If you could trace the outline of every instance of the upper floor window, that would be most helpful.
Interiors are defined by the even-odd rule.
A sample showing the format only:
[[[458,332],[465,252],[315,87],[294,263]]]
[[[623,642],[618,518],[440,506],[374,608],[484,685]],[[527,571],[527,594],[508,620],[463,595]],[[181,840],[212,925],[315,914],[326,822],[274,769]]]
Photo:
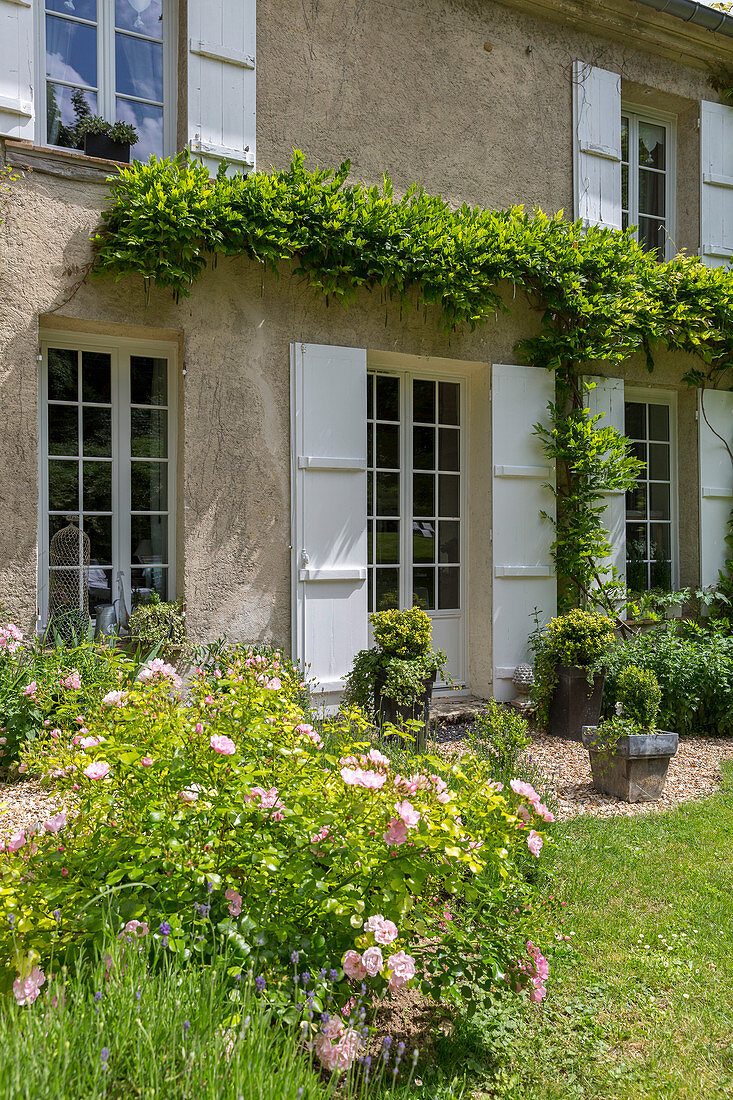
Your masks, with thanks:
[[[623,108],[621,114],[622,229],[637,226],[637,239],[645,249],[656,254],[660,260],[666,259],[673,236],[672,216],[673,212],[673,137],[671,124],[657,117],[648,117]]]
[[[164,90],[165,47],[168,36],[163,0],[46,0],[43,18],[43,49],[45,65],[45,143],[68,148],[82,147],[75,130],[77,125],[86,114],[99,114],[111,122],[120,121],[134,124],[139,136],[133,152],[136,159],[145,160],[152,154],[163,155],[167,145],[164,130],[166,108]]]

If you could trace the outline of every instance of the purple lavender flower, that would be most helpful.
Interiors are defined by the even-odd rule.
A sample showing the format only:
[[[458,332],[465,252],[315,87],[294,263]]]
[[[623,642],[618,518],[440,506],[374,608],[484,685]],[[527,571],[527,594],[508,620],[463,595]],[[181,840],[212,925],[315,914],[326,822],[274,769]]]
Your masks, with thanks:
[[[52,914],[58,924],[61,920],[61,913],[59,909],[55,909]]]
[[[105,1047],[102,1049],[100,1057],[103,1064],[106,1064],[109,1058],[109,1049]]]
[[[266,981],[264,977],[260,975],[255,978],[255,986],[258,993],[262,993],[266,985]]]
[[[15,921],[15,915],[11,912],[8,916],[8,921],[11,927],[14,925]]]
[[[184,1020],[183,1025],[183,1030],[185,1035],[187,1035],[189,1030],[190,1030],[190,1023],[188,1020]]]
[[[94,993],[93,999],[95,1003],[97,1003],[102,999],[103,995],[102,991],[98,991]]]
[[[301,976],[301,981],[304,986],[308,984],[311,980],[311,976],[308,971],[304,971]]]
[[[165,937],[169,936],[171,932],[171,927],[168,921],[164,921],[160,923],[159,929],[160,933]]]
[[[332,968],[329,972],[329,980],[332,982],[337,982],[339,975],[337,970]]]
[[[295,966],[298,964],[300,955],[298,951],[294,950],[291,954],[290,959],[291,963]]]

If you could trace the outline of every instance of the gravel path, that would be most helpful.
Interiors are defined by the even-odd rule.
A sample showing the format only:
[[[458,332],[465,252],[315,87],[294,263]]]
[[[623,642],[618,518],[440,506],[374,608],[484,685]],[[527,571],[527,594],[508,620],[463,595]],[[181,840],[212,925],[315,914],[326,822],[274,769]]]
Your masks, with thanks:
[[[64,807],[61,792],[50,789],[42,789],[40,779],[31,778],[10,784],[0,782],[0,841],[5,840],[14,833],[34,826],[37,827]]]

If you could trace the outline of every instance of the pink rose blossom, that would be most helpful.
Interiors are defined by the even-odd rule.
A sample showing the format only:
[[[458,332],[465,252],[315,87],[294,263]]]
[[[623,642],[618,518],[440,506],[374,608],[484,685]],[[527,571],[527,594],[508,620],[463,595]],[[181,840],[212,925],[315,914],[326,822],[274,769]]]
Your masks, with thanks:
[[[267,689],[273,690],[277,690],[281,689],[282,685],[281,681],[278,677],[274,677],[266,681],[263,686]]]
[[[225,891],[225,898],[228,903],[228,907],[230,915],[235,917],[240,915],[242,908],[242,898],[240,893],[232,888],[230,888]]]
[[[86,749],[98,746],[101,743],[99,739],[93,736],[89,736],[80,740],[80,746],[84,749]],[[76,741],[76,737],[74,740]]]
[[[321,748],[323,743],[321,738],[317,731],[310,725],[305,723],[301,723],[295,727],[295,731],[294,732],[308,737],[317,748]]]
[[[343,767],[340,773],[345,784],[352,786],[359,786],[369,789],[377,790],[381,788],[386,781],[386,776],[372,770],[365,770],[359,767]]]
[[[101,702],[103,706],[111,706],[122,707],[127,697],[127,693],[120,690],[114,690],[107,693],[103,698]]]
[[[530,820],[530,814],[528,808],[524,805],[520,805],[517,809],[516,814],[524,823],[528,824]]]
[[[90,764],[84,770],[84,775],[93,780],[98,780],[103,779],[109,774],[110,768],[109,764],[104,761],[98,761]]]
[[[198,722],[195,727],[195,730],[196,734],[202,734],[204,730],[203,724],[200,722]]]
[[[374,946],[366,948],[362,955],[362,961],[367,973],[370,977],[374,977],[384,968],[384,962],[381,950],[378,946]]]
[[[515,794],[525,797],[535,807],[539,802],[539,796],[532,785],[516,779],[511,779],[510,786]]]
[[[4,650],[10,654],[15,653],[22,643],[22,633],[18,627],[13,623],[8,623],[0,627],[0,650]]]
[[[430,780],[436,795],[437,800],[444,805],[451,800],[451,794],[445,781],[437,775],[431,775]]]
[[[527,845],[530,851],[535,857],[539,857],[541,851],[544,843],[542,838],[535,830],[531,830],[527,839]]]
[[[369,918],[364,924],[364,928],[367,932],[371,932],[374,936],[376,943],[382,945],[387,945],[394,941],[398,935],[398,930],[396,925],[390,920],[384,918],[380,913]]]
[[[343,957],[342,964],[345,974],[350,978],[356,980],[363,980],[367,975],[367,971],[361,956],[354,950],[348,950]]]
[[[7,843],[8,852],[16,852],[26,844],[26,835],[24,831],[20,831],[12,834]]]
[[[331,827],[328,825],[324,825],[319,831],[311,836],[310,841],[311,845],[317,844],[321,841],[328,839],[329,837]]]
[[[13,991],[16,1001],[19,1006],[31,1005],[37,998],[39,994],[41,986],[45,983],[45,976],[43,971],[36,965],[30,970],[29,974],[25,977],[18,976],[13,983]]]
[[[61,680],[61,686],[67,690],[80,690],[82,686],[82,682],[78,670],[75,669]]]
[[[124,927],[123,932],[120,934],[135,938],[147,936],[149,933],[149,927],[147,923],[133,919],[127,922]]]
[[[203,788],[198,784],[193,784],[190,786],[180,791],[178,797],[185,803],[190,804],[198,801],[199,793]]]
[[[414,958],[402,950],[390,957],[387,961],[389,975],[388,988],[393,992],[405,986],[415,975],[415,962]]]
[[[28,697],[33,697],[37,690],[37,681],[32,681],[22,689],[22,694]]]
[[[555,820],[554,814],[541,802],[535,806],[536,811],[543,819],[546,823],[553,823]]]
[[[406,826],[411,829],[417,828],[420,818],[419,812],[415,810],[409,801],[404,801],[395,805],[395,810]]]
[[[210,747],[216,752],[223,755],[233,755],[236,750],[235,742],[225,735],[215,735],[210,738]]]
[[[144,756],[141,760],[141,765],[145,767],[149,767],[153,765],[153,759],[148,756]]]
[[[366,760],[374,764],[378,767],[382,767],[389,769],[390,765],[390,761],[388,757],[373,748],[366,754]]]
[[[389,844],[398,847],[405,843],[408,834],[406,824],[399,818],[392,818],[389,824],[389,827],[384,834],[384,840]]]
[[[175,691],[180,691],[182,684],[181,680],[173,666],[165,662],[160,658],[155,658],[145,663],[137,676],[138,681],[143,682],[165,679],[170,681]]]
[[[51,833],[57,834],[65,827],[67,820],[67,816],[65,812],[60,812],[43,823],[44,831]]]

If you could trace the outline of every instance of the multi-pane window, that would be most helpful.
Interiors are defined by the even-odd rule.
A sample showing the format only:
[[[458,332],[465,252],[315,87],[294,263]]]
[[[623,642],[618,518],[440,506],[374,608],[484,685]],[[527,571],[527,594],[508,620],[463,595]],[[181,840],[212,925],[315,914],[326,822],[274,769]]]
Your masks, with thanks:
[[[637,226],[637,236],[640,243],[647,251],[655,252],[660,260],[666,259],[667,243],[671,239],[670,211],[671,153],[670,126],[625,110],[622,114],[622,227]]]
[[[136,159],[145,160],[153,153],[161,156],[164,151],[164,23],[163,0],[46,0],[44,22],[46,78],[46,142],[52,145],[74,148],[83,146],[75,129],[86,114],[100,114],[109,122],[121,121],[133,124],[138,132],[138,141],[133,150]]]
[[[82,601],[86,591],[92,618],[98,605],[114,603],[121,618],[155,590],[163,599],[172,597],[173,478],[172,450],[174,442],[171,402],[171,358],[155,354],[134,354],[119,348],[66,347],[50,342],[44,355],[42,437],[44,445],[41,522],[41,619],[47,619],[49,595],[68,574],[53,576],[59,569],[79,573],[75,589]],[[69,527],[83,536],[63,541],[65,554],[70,546],[77,557],[72,561],[58,558],[53,536]],[[89,538],[88,561],[84,536]]]
[[[373,373],[368,376],[367,445],[368,449],[368,550],[370,611],[414,605],[431,612],[458,611],[461,607],[461,406],[460,383],[434,379]]]
[[[632,442],[633,453],[645,464],[634,489],[626,494],[626,565],[628,586],[633,592],[654,589],[671,590],[673,574],[673,459],[671,406],[665,403],[630,400],[625,404],[625,433]]]

